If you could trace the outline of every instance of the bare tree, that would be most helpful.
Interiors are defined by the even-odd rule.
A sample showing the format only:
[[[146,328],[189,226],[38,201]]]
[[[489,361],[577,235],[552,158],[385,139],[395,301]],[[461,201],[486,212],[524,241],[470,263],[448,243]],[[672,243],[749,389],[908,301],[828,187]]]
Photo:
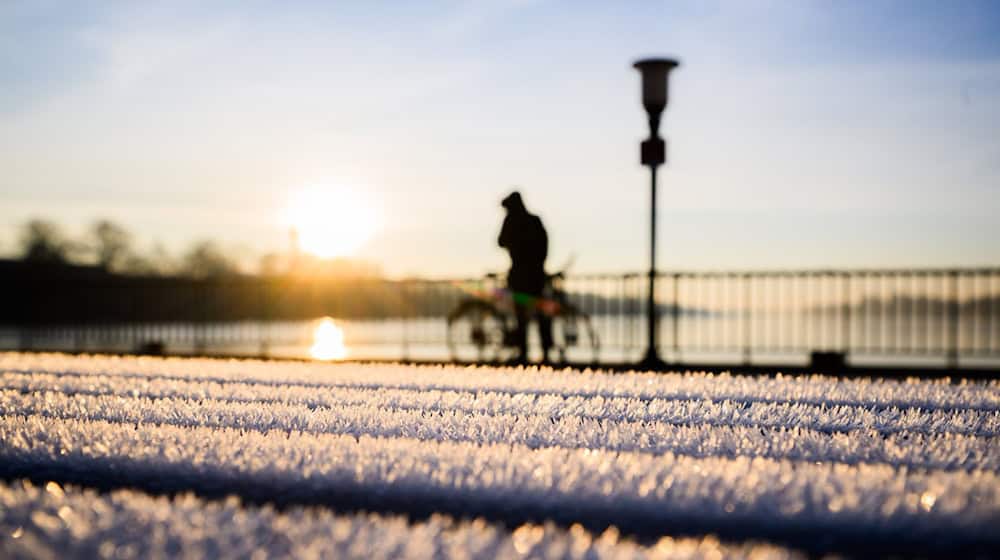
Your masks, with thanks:
[[[184,257],[181,264],[181,272],[192,277],[203,278],[233,275],[239,272],[237,265],[212,241],[202,241],[195,244]]]
[[[132,235],[122,227],[108,220],[100,220],[92,226],[90,233],[90,242],[97,265],[106,270],[117,272],[121,271],[129,260],[136,257],[132,252]]]
[[[22,258],[27,261],[57,263],[66,263],[69,259],[69,254],[71,250],[71,244],[65,237],[58,225],[48,220],[33,219],[25,224],[20,235],[20,244],[22,252]]]

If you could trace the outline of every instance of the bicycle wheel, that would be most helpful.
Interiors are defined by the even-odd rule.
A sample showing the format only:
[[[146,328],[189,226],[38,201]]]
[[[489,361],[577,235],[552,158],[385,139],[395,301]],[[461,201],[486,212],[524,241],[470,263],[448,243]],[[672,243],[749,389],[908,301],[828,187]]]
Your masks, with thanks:
[[[553,317],[553,336],[555,359],[563,363],[569,362],[596,363],[599,357],[599,341],[597,333],[589,316],[584,312],[571,305],[565,305],[558,314]]]
[[[477,299],[463,300],[447,317],[447,343],[452,360],[458,362],[481,361],[496,361],[500,359],[503,350],[506,322],[502,313],[491,304]]]

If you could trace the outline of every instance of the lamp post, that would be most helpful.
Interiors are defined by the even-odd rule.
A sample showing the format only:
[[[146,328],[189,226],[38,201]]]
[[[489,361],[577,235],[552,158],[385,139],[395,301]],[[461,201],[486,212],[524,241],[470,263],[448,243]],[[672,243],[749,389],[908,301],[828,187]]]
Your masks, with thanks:
[[[660,369],[665,365],[658,352],[657,328],[659,311],[655,299],[656,267],[656,220],[657,188],[656,177],[657,167],[665,162],[665,143],[658,133],[661,115],[668,102],[668,79],[670,71],[678,66],[678,62],[672,59],[652,58],[636,61],[633,66],[642,74],[642,101],[648,116],[650,133],[648,138],[641,143],[641,164],[650,167],[651,179],[650,260],[647,313],[648,329],[648,346],[646,354],[640,364],[643,369]]]

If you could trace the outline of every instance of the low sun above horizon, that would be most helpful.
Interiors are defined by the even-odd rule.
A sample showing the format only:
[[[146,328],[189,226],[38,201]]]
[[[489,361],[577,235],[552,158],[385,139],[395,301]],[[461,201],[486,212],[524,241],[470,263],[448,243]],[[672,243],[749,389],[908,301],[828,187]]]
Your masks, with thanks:
[[[296,232],[298,249],[321,258],[352,256],[378,229],[378,220],[373,205],[360,192],[342,187],[312,187],[295,192],[291,195],[282,220]]]

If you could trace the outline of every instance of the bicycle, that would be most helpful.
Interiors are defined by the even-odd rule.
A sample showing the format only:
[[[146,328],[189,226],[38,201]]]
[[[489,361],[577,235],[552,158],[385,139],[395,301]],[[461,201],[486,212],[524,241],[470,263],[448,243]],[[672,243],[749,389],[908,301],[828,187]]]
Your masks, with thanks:
[[[507,289],[497,288],[486,290],[479,288],[469,297],[462,299],[447,317],[447,342],[453,362],[501,362],[510,360],[517,352],[515,333],[517,324],[514,306],[514,295]],[[567,350],[572,347],[580,347],[583,352],[589,352],[590,362],[597,363],[600,342],[589,315],[570,301],[563,285],[565,278],[564,272],[547,275],[546,289],[535,304],[539,312],[549,314],[552,320],[553,348],[557,363],[567,363]],[[499,285],[499,276],[495,274],[486,274],[483,284]]]

